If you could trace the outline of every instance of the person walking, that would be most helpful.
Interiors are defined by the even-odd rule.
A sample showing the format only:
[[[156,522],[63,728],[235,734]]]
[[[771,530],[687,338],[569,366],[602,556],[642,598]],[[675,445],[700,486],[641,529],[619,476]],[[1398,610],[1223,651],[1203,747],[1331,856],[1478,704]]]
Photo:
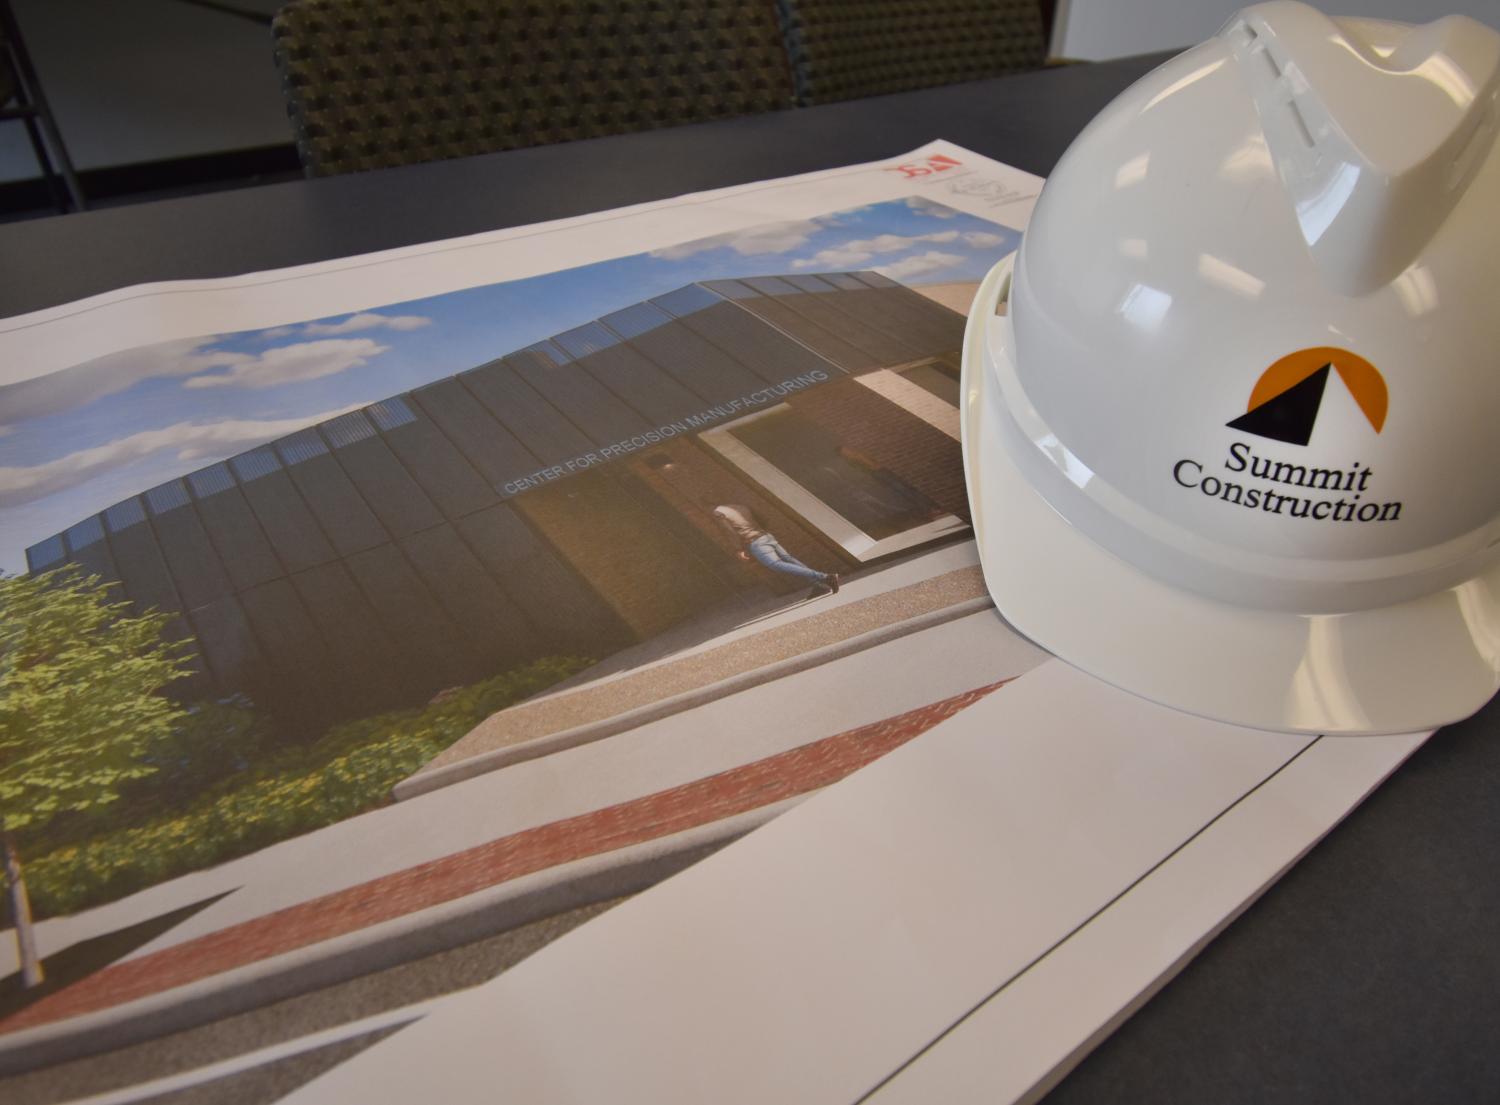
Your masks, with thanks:
[[[750,508],[734,504],[709,505],[710,513],[742,546],[736,555],[747,561],[753,559],[768,569],[797,577],[814,583],[811,597],[837,593],[841,584],[838,573],[824,573],[808,566],[790,554],[764,526]]]

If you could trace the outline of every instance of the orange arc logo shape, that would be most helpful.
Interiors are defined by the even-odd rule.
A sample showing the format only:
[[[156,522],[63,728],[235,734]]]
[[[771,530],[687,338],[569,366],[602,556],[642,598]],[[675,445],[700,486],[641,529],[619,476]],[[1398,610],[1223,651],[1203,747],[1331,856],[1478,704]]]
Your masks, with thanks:
[[[1346,350],[1333,347],[1316,347],[1297,351],[1280,358],[1262,374],[1252,391],[1247,410],[1253,410],[1298,384],[1326,365],[1331,365],[1339,375],[1361,410],[1377,433],[1382,430],[1388,408],[1388,392],[1383,378],[1377,369],[1363,358]]]

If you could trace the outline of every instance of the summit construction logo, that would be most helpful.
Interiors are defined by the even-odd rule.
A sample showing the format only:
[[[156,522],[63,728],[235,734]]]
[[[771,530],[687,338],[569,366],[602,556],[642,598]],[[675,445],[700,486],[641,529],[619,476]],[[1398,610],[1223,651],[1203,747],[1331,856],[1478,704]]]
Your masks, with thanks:
[[[1246,413],[1227,423],[1228,427],[1265,438],[1303,446],[1309,443],[1324,397],[1325,388],[1331,371],[1336,372],[1376,433],[1383,428],[1388,406],[1388,392],[1382,376],[1368,361],[1348,351],[1332,347],[1302,349],[1279,359],[1262,374],[1252,391]]]
[[[1232,441],[1217,466],[1186,456],[1172,466],[1171,477],[1176,485],[1235,508],[1318,522],[1358,523],[1399,521],[1404,503],[1375,498],[1379,486],[1372,467],[1356,459],[1333,458],[1333,463],[1320,463],[1304,454],[1256,446],[1247,441]],[[1296,351],[1278,360],[1261,374],[1252,391],[1246,413],[1226,424],[1230,429],[1288,445],[1309,446],[1331,373],[1337,373],[1349,395],[1377,435],[1383,429],[1388,409],[1388,393],[1383,377],[1369,362],[1347,351],[1329,346]]]

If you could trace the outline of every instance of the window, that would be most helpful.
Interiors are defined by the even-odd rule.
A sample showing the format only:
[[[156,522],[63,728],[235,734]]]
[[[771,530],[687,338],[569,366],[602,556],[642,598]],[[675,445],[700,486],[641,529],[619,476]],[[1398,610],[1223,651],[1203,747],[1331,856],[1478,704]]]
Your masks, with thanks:
[[[235,486],[227,466],[222,463],[189,474],[187,479],[195,496],[200,500],[231,489]]]
[[[960,407],[960,373],[943,362],[934,360],[895,370],[897,374],[957,409]]]
[[[292,434],[273,444],[287,465],[294,465],[327,454],[329,449],[313,427]]]
[[[961,440],[960,413],[960,375],[958,369],[940,358],[930,358],[908,364],[861,374],[855,377],[857,382],[957,441]]]
[[[230,463],[239,479],[246,482],[252,481],[280,470],[281,465],[268,445],[230,459]]]
[[[143,494],[152,515],[158,516],[189,505],[190,500],[186,488],[181,480],[175,480],[150,489]]]
[[[103,525],[100,517],[95,515],[76,524],[65,531],[68,547],[75,553],[82,549],[87,547],[104,539]]]
[[[50,568],[62,561],[66,556],[62,536],[55,535],[27,548],[26,555],[29,570],[34,573],[40,572]]]
[[[962,520],[946,512],[901,475],[838,440],[831,432],[784,404],[703,433],[700,438],[773,495],[858,559],[871,560],[966,528]]]
[[[404,398],[398,396],[370,405],[365,411],[380,431],[389,431],[416,421],[416,416]]]
[[[104,513],[106,524],[111,533],[119,533],[146,520],[144,510],[139,498],[130,498],[107,508]]]

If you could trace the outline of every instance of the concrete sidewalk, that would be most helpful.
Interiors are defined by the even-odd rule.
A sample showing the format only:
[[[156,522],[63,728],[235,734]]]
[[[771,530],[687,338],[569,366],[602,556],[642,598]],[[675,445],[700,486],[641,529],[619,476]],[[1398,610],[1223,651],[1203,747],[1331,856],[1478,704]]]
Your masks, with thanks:
[[[531,874],[683,833],[794,799],[831,784],[954,715],[997,688],[996,683],[960,693],[890,719],[850,730],[683,785],[511,835],[143,955],[116,962],[0,1021],[0,1071],[23,1071],[44,1055],[50,1059],[112,1048],[170,1031],[287,996],[282,992],[297,972],[279,972],[274,960],[318,944],[329,944],[390,921],[452,903]],[[206,994],[193,984],[221,975],[234,977],[234,986],[219,984]],[[358,961],[356,974],[390,965],[366,954]],[[178,989],[191,999],[175,1006],[158,998]],[[330,980],[304,971],[303,976],[325,986]],[[400,948],[391,947],[392,962],[400,960]],[[149,1003],[149,1015],[130,1006]],[[245,970],[264,963],[263,971]]]
[[[991,610],[960,616],[969,599],[934,612],[945,619],[869,645],[860,652],[817,663],[611,736],[480,775],[434,793],[375,810],[76,915],[51,919],[38,926],[43,955],[207,899],[215,900],[106,969],[109,973],[136,961],[174,962],[175,949],[219,947],[226,934],[249,938],[271,957],[221,969],[141,1001],[157,1009],[176,1008],[192,991],[196,1001],[248,1000],[252,1006],[270,999],[261,972],[288,972],[284,985],[306,989],[310,978],[333,978],[357,958],[361,972],[450,944],[459,928],[472,940],[532,920],[541,897],[580,894],[569,906],[596,899],[596,891],[629,892],[661,878],[704,847],[718,846],[773,814],[777,800],[739,813],[708,799],[679,833],[635,843],[607,842],[606,850],[569,860],[520,876],[476,859],[504,840],[511,849],[551,826],[588,826],[596,813],[611,818],[672,806],[671,824],[709,779],[737,778],[781,756],[944,702],[1032,669],[1045,655],[1009,631]],[[825,632],[832,617],[878,625],[880,613],[918,599],[959,594],[974,566],[972,545],[946,549],[859,581],[835,599],[812,604]],[[364,913],[365,905],[338,914],[361,925],[340,935],[314,924],[302,934],[314,941],[288,953],[274,933],[291,919],[316,917],[335,902],[353,906],[365,891],[394,900],[405,897],[389,879],[420,869],[434,876],[461,853],[480,863],[488,888],[382,921]],[[725,657],[724,646],[743,642],[752,652],[765,632],[784,644],[806,639],[792,633],[810,611],[793,609],[688,650],[676,651],[645,671]],[[534,700],[529,707],[630,680],[635,671]],[[45,1031],[74,1036],[71,1013]],[[10,947],[0,942],[0,973],[14,966]],[[796,776],[809,765],[794,756],[786,762]],[[94,1023],[102,1011],[79,1016],[79,1024]],[[353,960],[344,944],[362,944]]]
[[[796,604],[796,608],[717,639],[699,648],[599,681],[523,703],[491,716],[396,788],[396,798],[405,799],[432,789],[432,783],[454,781],[478,773],[446,770],[465,762],[484,761],[481,771],[506,766],[524,757],[491,757],[493,753],[564,733],[577,738],[556,744],[559,748],[606,736],[711,700],[717,687],[725,695],[757,685],[756,672],[770,680],[800,670],[799,657],[818,662],[835,657],[826,651],[849,641],[855,651],[893,638],[881,631],[908,625],[912,631],[934,624],[925,616],[950,609],[958,617],[984,603],[987,593],[978,566],[971,563],[882,589],[882,572],[850,583],[835,600]]]
[[[212,903],[131,954],[141,955],[494,839],[685,783],[999,679],[1018,675],[1039,663],[1043,654],[1007,630],[991,612],[960,618],[714,700],[698,708],[642,724],[614,736],[492,771],[426,796],[382,807],[226,862],[167,881],[105,905],[39,923],[38,938],[43,956],[210,899]],[[935,568],[940,576],[974,564],[972,546],[962,545],[861,581],[836,598],[852,603],[884,593],[877,582],[907,586]],[[0,941],[0,976],[17,969],[13,941]],[[774,622],[747,628],[742,637],[778,625]],[[823,613],[832,613],[839,605],[823,599]],[[698,651],[711,651],[726,641],[722,637]],[[922,670],[921,680],[895,676]],[[945,660],[933,665],[925,659],[940,654]],[[795,622],[799,611],[780,616]]]

